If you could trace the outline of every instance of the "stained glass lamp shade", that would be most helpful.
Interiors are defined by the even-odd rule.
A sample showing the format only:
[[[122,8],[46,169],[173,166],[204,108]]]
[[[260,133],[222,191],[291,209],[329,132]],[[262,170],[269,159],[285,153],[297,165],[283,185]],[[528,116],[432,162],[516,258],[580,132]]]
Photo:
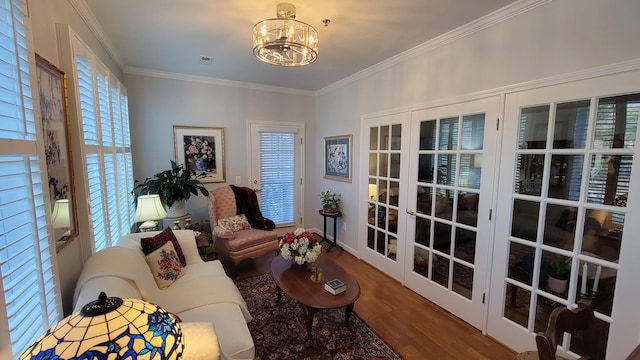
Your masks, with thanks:
[[[181,359],[184,346],[181,328],[175,317],[159,306],[137,299],[123,299],[112,297],[107,297],[105,293],[101,293],[99,299],[86,305],[81,311],[74,313],[51,328],[23,353],[19,359],[151,359]]]

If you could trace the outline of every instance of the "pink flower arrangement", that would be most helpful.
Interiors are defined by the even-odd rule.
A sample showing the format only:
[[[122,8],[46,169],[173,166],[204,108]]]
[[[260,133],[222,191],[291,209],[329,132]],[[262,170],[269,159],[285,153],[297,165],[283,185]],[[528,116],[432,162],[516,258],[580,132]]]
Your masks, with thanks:
[[[294,262],[299,265],[306,263],[312,263],[316,261],[321,251],[321,243],[314,238],[313,234],[301,228],[297,228],[294,233],[285,233],[279,244],[281,257]]]

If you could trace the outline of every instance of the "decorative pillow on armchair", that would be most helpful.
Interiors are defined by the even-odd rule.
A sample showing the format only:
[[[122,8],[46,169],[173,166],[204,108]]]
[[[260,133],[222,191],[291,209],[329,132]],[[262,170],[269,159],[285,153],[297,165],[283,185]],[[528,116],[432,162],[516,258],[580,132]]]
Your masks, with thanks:
[[[148,255],[147,254],[146,259],[157,285],[161,289],[166,289],[185,273],[182,272],[182,267],[172,243],[169,241]]]
[[[218,220],[218,225],[222,227],[226,228],[233,232],[234,232],[251,228],[248,220],[245,214],[238,215]]]
[[[144,254],[147,255],[158,249],[166,243],[171,242],[176,253],[180,261],[180,263],[183,267],[186,266],[186,259],[179,243],[176,237],[171,228],[167,228],[160,233],[150,238],[141,238],[141,246]]]

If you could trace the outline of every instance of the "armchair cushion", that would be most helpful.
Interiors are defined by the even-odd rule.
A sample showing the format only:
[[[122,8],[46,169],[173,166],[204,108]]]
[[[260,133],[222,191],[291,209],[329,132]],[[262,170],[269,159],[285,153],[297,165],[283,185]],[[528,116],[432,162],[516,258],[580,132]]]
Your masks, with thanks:
[[[172,242],[175,251],[180,261],[180,263],[183,267],[187,265],[186,259],[181,247],[176,237],[171,228],[166,228],[166,229],[152,237],[148,238],[142,238],[140,242],[144,255],[148,255],[162,246],[168,241]]]
[[[236,215],[231,217],[224,218],[219,220],[219,225],[234,232],[248,229],[251,227],[247,218],[245,214]]]
[[[146,260],[154,277],[155,281],[159,289],[166,289],[180,277],[184,275],[182,271],[182,267],[172,243],[169,241],[160,247],[146,256]]]
[[[215,226],[213,230],[213,233],[216,237],[228,239],[234,239],[235,237],[233,233],[230,229],[220,226]]]

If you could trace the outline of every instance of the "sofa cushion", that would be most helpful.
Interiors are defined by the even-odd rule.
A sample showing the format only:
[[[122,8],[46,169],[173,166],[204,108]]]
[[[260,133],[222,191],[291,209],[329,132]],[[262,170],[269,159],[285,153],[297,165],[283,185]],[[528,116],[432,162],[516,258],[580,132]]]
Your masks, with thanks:
[[[218,339],[213,324],[210,322],[183,322],[181,325],[185,346],[182,358],[190,360],[215,360],[220,359],[220,351]]]
[[[176,237],[171,228],[166,228],[166,229],[152,237],[148,238],[142,238],[140,242],[142,249],[144,254],[147,255],[156,250],[166,243],[166,242],[171,241],[173,245],[175,251],[178,256],[180,263],[183,267],[187,265],[186,259],[181,247]]]
[[[163,289],[167,288],[183,275],[182,268],[176,252],[171,241],[169,241],[145,257],[159,289]]]
[[[234,216],[225,218],[218,221],[220,226],[228,229],[233,232],[237,232],[237,231],[249,229],[251,227],[247,218],[245,214],[242,214]]]

